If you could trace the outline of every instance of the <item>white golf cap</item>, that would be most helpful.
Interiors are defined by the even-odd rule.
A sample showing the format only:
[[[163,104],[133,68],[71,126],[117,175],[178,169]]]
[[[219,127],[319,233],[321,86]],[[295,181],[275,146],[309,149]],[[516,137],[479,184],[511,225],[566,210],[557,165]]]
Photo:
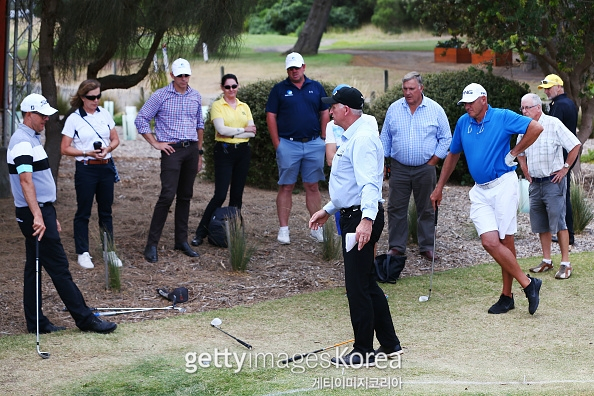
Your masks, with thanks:
[[[305,63],[303,58],[299,53],[295,52],[288,54],[286,58],[286,69],[288,69],[291,67],[296,67],[300,68]]]
[[[177,58],[173,63],[171,68],[172,72],[173,75],[177,77],[178,76],[183,74],[192,75],[190,65],[188,61],[182,58]]]
[[[21,104],[21,112],[37,112],[44,115],[49,116],[55,114],[58,110],[51,107],[45,97],[39,94],[31,94],[24,98]]]
[[[461,100],[457,104],[459,105],[463,103],[472,103],[477,99],[482,96],[487,96],[486,90],[480,85],[476,83],[472,83],[465,87],[463,91],[463,95]]]

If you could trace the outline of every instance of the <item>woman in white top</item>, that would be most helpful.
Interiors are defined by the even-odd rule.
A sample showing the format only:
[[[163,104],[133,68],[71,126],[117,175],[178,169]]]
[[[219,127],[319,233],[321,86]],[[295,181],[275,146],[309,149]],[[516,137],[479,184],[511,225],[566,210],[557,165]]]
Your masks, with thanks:
[[[108,258],[115,266],[122,266],[121,261],[114,252],[112,212],[112,208],[114,193],[114,184],[119,178],[111,154],[119,144],[119,138],[115,126],[114,120],[107,110],[99,106],[99,101],[101,94],[99,81],[92,79],[81,82],[76,94],[71,97],[70,103],[72,107],[77,109],[67,118],[62,134],[61,151],[62,155],[74,156],[76,160],[75,185],[77,204],[77,209],[74,219],[74,235],[76,252],[78,256],[78,264],[84,268],[94,268],[89,251],[88,225],[94,198],[97,202],[98,220],[102,240],[103,232],[107,233]]]

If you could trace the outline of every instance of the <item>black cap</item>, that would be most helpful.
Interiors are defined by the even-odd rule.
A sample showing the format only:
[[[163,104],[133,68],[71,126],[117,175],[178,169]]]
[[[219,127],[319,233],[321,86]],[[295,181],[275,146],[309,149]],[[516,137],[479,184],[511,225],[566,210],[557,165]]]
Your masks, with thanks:
[[[331,104],[340,103],[349,107],[353,109],[362,109],[364,104],[364,98],[361,92],[355,88],[351,87],[344,87],[334,93],[331,97],[326,97],[322,98],[322,102],[327,104]]]

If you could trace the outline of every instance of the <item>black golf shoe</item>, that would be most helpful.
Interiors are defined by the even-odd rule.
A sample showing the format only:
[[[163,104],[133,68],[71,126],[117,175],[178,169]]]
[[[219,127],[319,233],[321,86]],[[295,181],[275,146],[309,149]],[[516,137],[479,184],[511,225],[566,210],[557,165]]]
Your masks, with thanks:
[[[66,327],[60,326],[55,326],[54,324],[50,323],[46,326],[42,327],[40,327],[39,332],[41,334],[47,334],[60,331],[66,330]],[[29,333],[36,333],[36,329],[35,328],[33,329],[28,329]]]
[[[192,240],[191,243],[192,246],[200,246],[203,242],[203,238],[205,237],[201,236],[195,235]]]
[[[108,321],[104,321],[99,318],[95,316],[89,325],[81,329],[82,331],[93,332],[104,334],[111,333],[117,328],[117,324]]]
[[[356,368],[369,367],[375,367],[375,358],[373,352],[365,354],[359,352],[353,351],[343,357],[335,357],[330,360],[334,365],[341,366]]]
[[[404,352],[401,346],[399,344],[392,348],[388,348],[381,346],[376,350],[375,349],[375,354],[379,359],[379,355],[385,354],[388,359],[394,359],[400,355]]]
[[[512,297],[505,296],[502,293],[497,303],[490,307],[488,311],[489,314],[501,314],[506,313],[510,310],[515,309],[513,295],[512,293]]]
[[[539,292],[542,284],[542,280],[538,278],[533,278],[527,275],[531,282],[524,290],[526,297],[529,303],[529,312],[532,316],[535,313],[539,305]]]

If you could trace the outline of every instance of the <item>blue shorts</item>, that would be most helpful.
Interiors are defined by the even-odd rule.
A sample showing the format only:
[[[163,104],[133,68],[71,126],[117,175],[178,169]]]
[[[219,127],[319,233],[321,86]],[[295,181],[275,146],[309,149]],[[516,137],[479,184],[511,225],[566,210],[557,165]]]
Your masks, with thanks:
[[[280,143],[276,151],[276,158],[279,171],[279,185],[290,185],[295,183],[300,172],[302,181],[306,183],[315,183],[325,179],[324,172],[325,142],[319,137],[311,141],[304,143],[281,138]]]
[[[567,182],[565,177],[557,184],[547,180],[540,183],[532,182],[529,188],[530,210],[530,220],[532,232],[537,233],[543,233],[550,232],[555,234],[559,231],[568,229],[565,220]]]

